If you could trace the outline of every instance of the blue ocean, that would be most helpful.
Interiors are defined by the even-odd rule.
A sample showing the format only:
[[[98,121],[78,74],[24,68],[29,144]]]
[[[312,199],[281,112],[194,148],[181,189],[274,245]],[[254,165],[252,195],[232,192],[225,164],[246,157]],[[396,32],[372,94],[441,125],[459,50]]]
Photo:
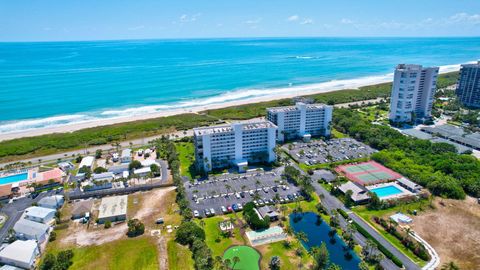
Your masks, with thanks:
[[[480,58],[480,38],[278,38],[274,39],[229,39],[161,40],[60,42],[0,43],[0,133],[7,133],[86,122],[148,114],[176,109],[215,105],[234,101],[295,94],[301,95],[321,90],[352,87],[390,80],[394,66],[399,63],[413,63],[442,66],[444,71],[458,69],[458,64],[474,61]]]

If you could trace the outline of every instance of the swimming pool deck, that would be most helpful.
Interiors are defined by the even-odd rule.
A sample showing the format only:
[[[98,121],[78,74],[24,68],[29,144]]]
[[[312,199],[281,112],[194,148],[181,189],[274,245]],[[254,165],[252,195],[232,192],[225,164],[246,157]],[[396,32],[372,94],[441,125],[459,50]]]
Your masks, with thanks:
[[[393,186],[401,191],[401,193],[389,195],[387,196],[378,197],[382,200],[396,199],[408,196],[416,195],[415,194],[408,190],[397,184],[395,180],[394,182],[384,183],[374,185],[366,186],[367,189],[371,191],[374,189],[386,187],[391,186]]]

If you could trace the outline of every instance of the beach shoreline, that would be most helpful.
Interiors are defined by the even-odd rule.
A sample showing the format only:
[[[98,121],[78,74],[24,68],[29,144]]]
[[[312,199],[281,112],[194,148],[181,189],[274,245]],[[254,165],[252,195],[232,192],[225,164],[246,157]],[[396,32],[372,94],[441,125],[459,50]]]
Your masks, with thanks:
[[[350,89],[357,90],[363,87],[392,82],[393,74],[391,73],[385,75],[373,76],[355,79],[325,82],[316,84],[292,87],[292,91],[283,93],[275,93],[258,97],[249,98],[205,105],[194,106],[187,108],[170,109],[168,110],[145,114],[113,118],[96,119],[89,121],[42,128],[29,129],[16,132],[0,133],[0,141],[4,141],[9,140],[27,137],[32,137],[56,133],[68,133],[80,130],[85,129],[118,124],[158,118],[182,114],[194,113],[196,114],[203,111],[243,105],[291,98],[325,93]],[[440,74],[458,71],[461,65],[459,64],[440,67]],[[317,84],[318,88],[314,89]]]

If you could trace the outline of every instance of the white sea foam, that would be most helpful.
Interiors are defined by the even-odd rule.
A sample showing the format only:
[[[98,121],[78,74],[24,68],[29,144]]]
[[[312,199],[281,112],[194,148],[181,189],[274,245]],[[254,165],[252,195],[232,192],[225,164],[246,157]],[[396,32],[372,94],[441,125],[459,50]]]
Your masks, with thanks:
[[[306,95],[314,93],[324,92],[343,89],[354,89],[364,86],[392,81],[393,77],[393,73],[389,73],[383,75],[341,80],[334,80],[326,82],[312,84],[293,86],[290,84],[284,87],[270,88],[262,88],[242,89],[226,92],[222,94],[207,98],[186,100],[172,104],[141,106],[143,107],[121,109],[117,110],[108,110],[97,113],[89,113],[51,117],[40,119],[15,121],[0,124],[0,134],[5,134],[22,132],[32,130],[43,129],[105,120],[110,119],[126,118],[134,116],[141,116],[161,112],[166,112],[181,109],[186,109],[207,108],[210,106],[227,103],[227,102],[257,100],[271,97],[280,98],[295,95]],[[440,72],[445,73],[459,70],[460,64],[440,66]]]

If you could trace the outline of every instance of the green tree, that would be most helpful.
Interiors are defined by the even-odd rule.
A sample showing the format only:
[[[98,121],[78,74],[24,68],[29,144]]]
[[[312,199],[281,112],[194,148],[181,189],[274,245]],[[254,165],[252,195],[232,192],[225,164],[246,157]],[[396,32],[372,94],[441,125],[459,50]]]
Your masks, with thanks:
[[[279,270],[281,265],[281,261],[279,257],[277,256],[272,256],[269,263],[269,268],[272,270]]]
[[[141,162],[137,160],[132,160],[134,161],[131,161],[129,165],[129,169],[130,171],[141,168],[142,167]]]
[[[441,270],[460,270],[460,268],[452,261],[450,262],[444,263],[441,268]]]
[[[195,223],[191,221],[187,221],[189,222],[183,222],[179,227],[176,232],[176,238],[175,238],[177,242],[183,245],[191,245],[195,239],[198,239],[205,240],[205,234],[204,230]]]
[[[313,269],[318,270],[322,270],[326,268],[330,261],[328,249],[327,248],[325,242],[321,242],[323,243],[318,247],[312,247],[310,252],[312,255],[315,261],[315,265],[314,265]]]

